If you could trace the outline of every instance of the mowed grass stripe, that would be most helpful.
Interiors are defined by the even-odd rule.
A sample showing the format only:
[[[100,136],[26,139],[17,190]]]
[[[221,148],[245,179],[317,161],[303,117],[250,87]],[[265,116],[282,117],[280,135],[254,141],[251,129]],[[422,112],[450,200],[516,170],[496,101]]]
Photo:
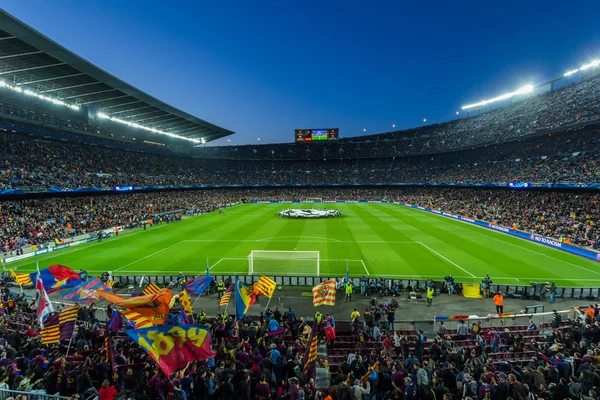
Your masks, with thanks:
[[[545,280],[552,279],[561,279],[560,284],[565,285],[586,285],[579,279],[595,279],[597,275],[563,262],[566,257],[571,263],[593,271],[598,269],[597,264],[593,270],[586,265],[595,262],[550,248],[532,243],[498,232],[475,226],[448,218],[426,213],[422,211],[398,206],[390,209],[395,213],[404,215],[415,223],[424,222],[426,226],[425,230],[433,236],[439,237],[437,229],[443,230],[456,239],[448,243],[453,249],[459,250],[478,259],[494,272],[480,272],[481,276],[486,273],[501,277],[516,278],[527,283],[532,278],[538,277]],[[432,231],[431,226],[436,226]]]
[[[326,243],[327,249],[328,257],[339,260],[353,260],[348,262],[348,271],[351,276],[361,276],[366,275],[363,265],[357,261],[362,259],[370,274],[369,263],[369,259],[363,251],[363,247],[359,244],[348,246],[340,246],[340,243],[332,242]],[[349,207],[334,207],[341,211],[343,218],[335,218],[327,221],[325,231],[326,237],[346,242],[355,240],[353,233],[352,223],[358,219],[354,211]],[[340,275],[345,275],[346,265],[342,262],[341,268],[338,261],[335,267],[331,272]]]
[[[377,261],[376,273],[381,274],[393,275],[438,276],[440,272],[446,270],[455,275],[465,275],[464,271],[460,270],[450,263],[419,244],[415,234],[420,231],[418,227],[404,228],[411,227],[398,217],[389,219],[394,224],[383,223],[375,213],[375,204],[365,208],[362,204],[355,204],[354,206],[362,209],[361,213],[363,222],[376,232],[380,240],[392,240],[407,243],[390,243],[372,247],[379,248],[374,257]]]
[[[501,244],[499,246],[489,241],[482,241],[480,237],[475,237],[468,232],[458,232],[454,229],[450,219],[434,215],[430,215],[429,221],[415,218],[415,210],[409,209],[400,210],[389,209],[389,212],[401,214],[407,223],[421,226],[424,232],[438,240],[436,249],[480,278],[488,274],[497,278],[504,278],[515,281],[520,276],[519,271],[532,271],[533,275],[543,276],[544,270],[538,268],[536,263],[530,255],[523,256],[507,250],[505,245]]]
[[[600,283],[600,264],[592,261],[496,232],[432,214],[395,205],[351,203],[344,204],[290,205],[299,208],[337,208],[344,214],[343,218],[296,220],[284,220],[277,217],[277,212],[289,205],[242,205],[226,210],[224,217],[217,213],[186,219],[179,223],[159,225],[145,231],[137,231],[106,240],[100,244],[92,243],[11,264],[8,267],[19,266],[19,272],[32,272],[37,261],[43,267],[57,263],[67,265],[76,270],[83,268],[94,274],[127,266],[119,274],[126,275],[175,274],[180,272],[204,274],[207,256],[211,266],[223,258],[243,257],[243,260],[223,260],[211,272],[247,274],[248,263],[245,258],[253,249],[294,250],[319,250],[323,259],[363,259],[369,268],[372,277],[400,275],[425,278],[430,277],[439,278],[451,272],[460,277],[466,274],[422,246],[397,242],[422,242],[478,277],[490,272],[498,283],[526,283],[530,280],[554,279],[561,285],[594,286]],[[339,264],[322,265],[322,275],[344,276],[345,266],[343,262]],[[365,274],[360,264],[350,264],[353,277]],[[286,271],[290,276],[298,272],[293,267]],[[474,279],[460,278],[464,281],[479,281]]]
[[[388,206],[378,205],[378,209],[386,214],[396,216],[407,225],[415,227],[420,232],[413,238],[421,242],[458,265],[465,270],[477,277],[482,277],[489,273],[495,277],[502,276],[511,278],[501,267],[498,257],[506,258],[508,254],[490,248],[484,252],[481,248],[481,243],[470,241],[467,237],[459,236],[448,226],[440,223],[439,219],[432,215],[426,220],[414,218],[408,209],[404,213],[404,210]],[[460,272],[448,272],[443,275],[447,275],[451,273],[455,275],[464,276],[465,272],[455,267]],[[477,281],[477,278],[463,278],[472,281]],[[480,254],[486,254],[490,257],[480,257]]]

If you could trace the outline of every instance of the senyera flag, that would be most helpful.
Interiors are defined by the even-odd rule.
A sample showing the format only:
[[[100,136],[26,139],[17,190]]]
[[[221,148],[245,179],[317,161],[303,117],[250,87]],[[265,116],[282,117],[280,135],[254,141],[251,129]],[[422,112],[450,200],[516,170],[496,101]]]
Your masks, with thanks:
[[[209,328],[202,325],[179,325],[177,326],[155,326],[150,328],[127,330],[124,332],[131,337],[136,343],[142,347],[157,364],[165,374],[168,377],[177,370],[186,366],[188,362],[205,360],[214,357],[215,355],[211,348],[211,337]]]
[[[257,283],[254,286],[255,292],[263,295],[269,298],[271,298],[274,292],[277,285],[275,281],[265,276],[260,276]]]
[[[335,306],[336,292],[335,284],[335,280],[328,280],[317,285],[312,289],[313,295],[313,305],[315,306],[326,305]]]
[[[30,274],[30,279],[35,285],[39,276],[43,283],[44,288],[45,288],[48,294],[61,289],[73,287],[80,285],[82,282],[78,273],[74,271],[70,268],[63,265],[55,264]]]

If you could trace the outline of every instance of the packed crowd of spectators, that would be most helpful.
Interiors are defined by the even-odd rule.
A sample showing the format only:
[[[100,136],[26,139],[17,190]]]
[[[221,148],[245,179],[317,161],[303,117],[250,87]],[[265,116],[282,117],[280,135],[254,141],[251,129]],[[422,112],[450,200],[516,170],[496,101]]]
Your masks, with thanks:
[[[211,147],[200,150],[202,157],[220,158],[267,159],[315,159],[397,156],[437,153],[496,143],[554,130],[575,124],[582,124],[599,119],[600,113],[600,76],[541,95],[516,100],[512,105],[481,113],[477,115],[442,123],[393,132],[342,139],[333,143],[311,143],[303,145],[287,144]]]
[[[599,182],[600,128],[596,125],[583,126],[600,119],[600,76],[576,84],[516,102],[511,106],[489,111],[473,117],[403,131],[344,139],[335,142],[317,143],[203,147],[178,156],[171,148],[158,149],[147,146],[104,141],[95,145],[93,139],[71,134],[71,140],[62,140],[47,135],[0,130],[0,189],[78,188],[83,187],[215,185],[284,183],[305,184],[340,183],[423,182],[509,182],[519,180],[542,182]],[[575,123],[582,126],[567,128]]]
[[[204,312],[195,315],[195,320],[210,326],[215,357],[205,361],[192,362],[171,376],[166,376],[149,356],[138,345],[122,332],[109,332],[103,323],[114,311],[100,311],[93,305],[80,308],[72,340],[42,346],[33,301],[9,294],[4,288],[1,301],[4,305],[0,327],[0,398],[7,400],[9,394],[1,390],[14,390],[27,393],[30,400],[46,394],[105,400],[122,399],[159,399],[220,400],[323,399],[322,393],[317,394],[314,380],[305,378],[301,365],[312,322],[296,317],[291,308],[282,312],[270,309],[259,317],[248,317],[238,321],[227,315],[209,319]],[[115,355],[113,364],[106,350],[106,335]],[[283,326],[285,333],[267,335],[268,332],[279,332]],[[168,323],[177,324],[177,318],[169,318]]]
[[[359,400],[372,399],[433,400],[441,399],[488,400],[557,400],[574,399],[597,400],[600,388],[600,309],[592,304],[587,310],[573,311],[575,319],[565,320],[555,311],[550,322],[539,326],[532,320],[526,325],[500,329],[485,326],[486,321],[458,322],[457,329],[450,329],[442,322],[437,323],[429,339],[422,330],[398,330],[394,328],[397,301],[372,302],[363,313],[355,309],[350,315],[351,322],[336,322],[332,315],[315,314],[313,319],[298,318],[293,310],[268,309],[259,316],[248,316],[238,321],[225,313],[214,318],[208,318],[204,312],[195,314],[195,319],[210,327],[215,357],[204,361],[193,361],[169,377],[162,373],[154,361],[134,342],[122,333],[109,331],[103,323],[115,311],[99,312],[94,304],[80,309],[72,340],[42,346],[33,302],[20,295],[12,295],[5,286],[2,290],[3,317],[0,321],[0,396],[6,399],[21,392],[33,400],[47,394],[73,398],[111,400],[115,399],[266,400]],[[316,329],[318,339],[326,344],[330,368],[329,381],[318,385],[303,369],[303,359],[312,329]],[[114,360],[108,355],[107,346],[112,349]],[[319,352],[319,364],[327,368]],[[176,318],[169,318],[167,323],[177,324]]]
[[[33,136],[13,133],[0,133],[0,189],[22,188],[26,189],[56,187],[63,188],[92,187],[111,188],[115,186],[168,186],[262,184],[315,184],[429,182],[465,182],[470,183],[489,182],[500,183],[520,181],[548,183],[559,182],[580,183],[600,182],[600,127],[587,127],[556,134],[540,136],[507,143],[441,154],[407,157],[293,160],[222,160],[175,157],[68,142],[58,142]]]
[[[118,225],[128,225],[151,219],[161,214],[182,210],[186,211],[208,212],[217,208],[229,198],[225,195],[203,191],[194,192],[178,192],[174,194],[168,192],[142,193],[87,197],[68,197],[35,199],[12,201],[0,201],[0,251],[9,252],[25,246],[34,245],[61,240],[88,232],[109,228]]]

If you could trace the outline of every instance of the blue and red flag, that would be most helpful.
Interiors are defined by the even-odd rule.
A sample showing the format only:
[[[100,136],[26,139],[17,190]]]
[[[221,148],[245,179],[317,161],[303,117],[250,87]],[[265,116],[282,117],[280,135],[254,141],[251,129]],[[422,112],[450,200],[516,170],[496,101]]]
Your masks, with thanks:
[[[112,313],[111,317],[106,326],[107,330],[111,332],[117,332],[121,330],[123,326],[123,324],[121,316],[119,312],[115,310]]]
[[[72,301],[78,304],[87,304],[95,302],[99,299],[98,290],[111,291],[111,289],[104,284],[100,279],[94,277],[89,279],[88,280],[73,288],[63,295],[63,299],[68,301]]]
[[[211,348],[211,337],[209,328],[202,325],[179,325],[175,326],[156,326],[149,328],[125,330],[125,333],[131,337],[153,359],[165,374],[168,377],[177,370],[186,366],[189,362],[196,361],[200,361],[214,357],[215,355]]]
[[[35,285],[39,276],[47,293],[51,293],[60,289],[78,286],[82,283],[79,274],[68,267],[59,264],[55,264],[38,271],[30,274],[30,278],[34,285]]]
[[[192,318],[186,314],[184,308],[182,308],[180,309],[179,320],[179,324],[182,325],[188,325],[193,323]]]
[[[214,278],[211,276],[202,276],[195,278],[184,283],[183,286],[189,293],[194,295],[199,296],[209,287]]]

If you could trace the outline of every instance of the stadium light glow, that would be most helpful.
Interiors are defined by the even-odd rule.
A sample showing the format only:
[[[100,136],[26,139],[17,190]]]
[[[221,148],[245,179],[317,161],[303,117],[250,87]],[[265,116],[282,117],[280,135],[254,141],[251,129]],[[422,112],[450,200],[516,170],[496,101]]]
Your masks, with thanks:
[[[600,66],[600,59],[596,59],[587,64],[580,66],[580,68],[568,71],[563,75],[566,77],[572,75],[578,72],[587,70],[587,69]]]
[[[529,84],[520,88],[513,92],[507,93],[488,100],[484,100],[480,102],[471,104],[461,107],[464,110],[468,109],[482,106],[490,104],[496,102],[504,100],[509,99],[517,95],[520,95],[530,93],[534,90],[534,85]]]
[[[96,115],[102,119],[106,119],[132,127],[145,130],[150,132],[159,134],[183,140],[190,141],[194,143],[205,143],[204,139],[201,140],[187,137],[168,132],[153,128],[128,121],[113,117],[101,112]]]
[[[45,96],[28,89],[24,89],[19,86],[10,84],[3,80],[0,80],[0,87],[8,89],[13,91],[19,93],[38,98],[38,99],[53,103],[53,104],[63,106],[71,109],[77,111],[81,110],[78,105],[70,104],[58,99],[47,96]]]

